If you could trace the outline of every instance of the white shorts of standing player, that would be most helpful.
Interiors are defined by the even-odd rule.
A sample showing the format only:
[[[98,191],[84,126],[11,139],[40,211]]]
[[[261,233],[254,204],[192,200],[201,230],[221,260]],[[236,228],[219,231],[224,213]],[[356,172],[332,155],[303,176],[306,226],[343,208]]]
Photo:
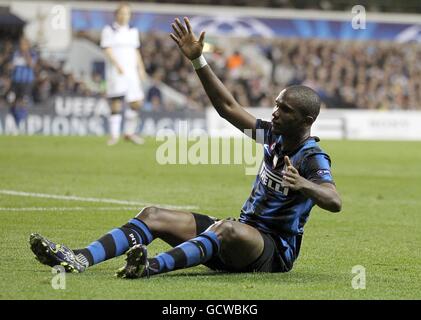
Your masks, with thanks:
[[[131,73],[127,72],[122,75],[114,73],[107,78],[107,98],[122,98],[125,100],[120,103],[126,102],[128,105],[125,111],[124,118],[124,137],[129,140],[137,144],[143,144],[143,139],[135,134],[138,128],[139,118],[138,110],[132,108],[131,104],[136,103],[141,104],[144,98],[143,89],[138,76],[136,73]],[[108,141],[108,145],[115,145],[119,140],[121,132],[121,127],[123,118],[121,113],[111,113],[109,120],[110,140]]]

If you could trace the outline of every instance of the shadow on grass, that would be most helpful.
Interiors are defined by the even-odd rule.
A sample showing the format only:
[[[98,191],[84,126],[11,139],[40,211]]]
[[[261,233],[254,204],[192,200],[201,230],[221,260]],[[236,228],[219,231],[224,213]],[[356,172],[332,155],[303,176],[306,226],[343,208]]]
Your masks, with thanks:
[[[212,281],[226,281],[228,277],[231,282],[257,281],[260,283],[269,283],[298,284],[325,283],[337,281],[337,274],[331,274],[327,272],[318,272],[312,268],[306,269],[301,268],[292,270],[285,273],[249,272],[240,272],[214,271],[203,266],[181,270],[177,270],[173,272],[156,275],[144,280],[156,280],[160,281],[165,279],[177,281],[177,280],[184,281],[188,279],[195,280],[199,280],[212,279]],[[97,278],[121,280],[113,276],[118,268],[103,265],[98,268],[94,268],[86,271],[81,274],[68,274],[71,278],[75,279],[80,277],[86,280],[92,277]],[[44,270],[34,270],[39,275],[43,273],[48,274],[48,267]]]
[[[216,271],[208,270],[210,271],[190,272],[185,272],[169,273],[151,277],[152,278],[158,277],[174,279],[197,278],[206,278],[210,277],[215,278],[225,279],[229,277],[231,281],[235,281],[254,280],[263,282],[270,281],[279,281],[283,283],[287,283],[296,284],[294,283],[304,284],[326,282],[330,282],[335,281],[335,277],[326,273],[316,273],[309,271],[304,272],[302,271],[292,271],[285,273],[275,273],[253,272],[234,272]]]

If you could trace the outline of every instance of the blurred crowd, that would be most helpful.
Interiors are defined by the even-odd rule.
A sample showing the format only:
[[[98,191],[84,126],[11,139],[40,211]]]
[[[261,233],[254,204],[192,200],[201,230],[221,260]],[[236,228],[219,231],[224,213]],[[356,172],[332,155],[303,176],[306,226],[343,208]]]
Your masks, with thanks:
[[[321,96],[327,107],[344,108],[384,109],[421,109],[421,44],[403,44],[380,42],[355,42],[316,40],[293,40],[279,40],[269,43],[263,43],[262,48],[273,65],[272,72],[272,82],[280,88],[290,84],[302,83],[315,89]]]
[[[421,109],[421,44],[401,44],[381,42],[352,42],[309,39],[274,39],[247,38],[234,40],[227,46],[215,44],[204,54],[214,71],[242,105],[253,107],[271,107],[277,95],[284,87],[295,84],[304,84],[316,90],[322,98],[325,108],[351,108],[393,110],[398,109],[406,110]],[[186,97],[189,108],[202,109],[211,105],[198,79],[195,75],[190,62],[182,56],[167,34],[151,34],[142,34],[141,51],[147,72],[151,80],[146,89],[146,108],[150,110],[172,110],[178,107],[170,100],[164,97],[161,84],[164,83]],[[104,95],[105,87],[103,75],[96,73],[79,81],[70,72],[65,72],[62,62],[47,61],[41,58],[34,47],[26,47],[33,61],[31,67],[34,74],[30,88],[31,96],[34,102],[41,103],[53,95]],[[0,100],[9,101],[16,73],[17,52],[22,51],[21,45],[6,41],[0,44]],[[258,56],[250,54],[250,46],[258,52]]]
[[[282,88],[295,84],[304,84],[316,90],[322,98],[325,107],[332,108],[394,109],[421,109],[421,44],[401,44],[381,42],[355,42],[318,40],[288,39],[269,40],[265,39],[247,39],[236,42],[238,51],[226,51],[216,45],[213,51],[206,54],[207,59],[215,72],[242,105],[255,107],[272,106],[275,98]],[[208,106],[209,102],[197,78],[193,74],[190,62],[182,57],[173,43],[167,39],[167,35],[149,34],[143,40],[142,52],[148,73],[159,73],[162,81],[184,94],[201,107]],[[263,69],[260,62],[248,54],[247,49],[251,45],[258,47],[261,56],[270,64],[269,73]]]
[[[166,34],[153,34],[151,33],[143,36],[142,41],[141,51],[147,72],[174,89],[186,96],[190,107],[202,109],[210,105],[210,102],[200,82],[193,71],[190,61],[183,57],[174,43]],[[235,51],[229,54],[224,52],[220,47],[215,46],[214,50],[205,54],[208,62],[216,74],[240,103],[245,106],[271,106],[273,103],[273,93],[275,90],[275,86],[266,84],[269,79],[264,75],[263,71],[259,71],[259,64],[251,63],[240,51]]]
[[[64,62],[46,60],[41,58],[36,47],[30,46],[28,41],[24,38],[17,42],[13,42],[10,40],[0,42],[0,102],[7,102],[12,103],[16,98],[16,88],[16,84],[24,84],[27,92],[34,103],[41,103],[50,97],[57,94],[66,95],[76,95],[87,96],[100,93],[103,80],[96,75],[91,76],[89,81],[82,81],[75,78],[73,74],[64,70]],[[21,68],[25,65],[25,69]],[[27,56],[29,57],[27,62]]]

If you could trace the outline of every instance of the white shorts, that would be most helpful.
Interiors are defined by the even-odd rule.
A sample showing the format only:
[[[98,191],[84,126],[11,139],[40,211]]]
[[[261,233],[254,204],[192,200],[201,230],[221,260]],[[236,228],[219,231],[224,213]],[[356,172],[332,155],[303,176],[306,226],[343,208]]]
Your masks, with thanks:
[[[140,101],[144,99],[144,95],[143,88],[141,82],[137,73],[133,72],[127,73],[127,72],[121,75],[116,72],[110,72],[109,77],[107,74],[107,82],[106,93],[108,98],[120,97],[124,97],[126,102],[131,103],[131,102]]]

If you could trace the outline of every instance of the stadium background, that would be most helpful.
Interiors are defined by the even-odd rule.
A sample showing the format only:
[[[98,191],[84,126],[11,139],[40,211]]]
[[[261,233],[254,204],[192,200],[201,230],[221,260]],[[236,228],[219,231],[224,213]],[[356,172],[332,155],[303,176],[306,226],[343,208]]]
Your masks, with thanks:
[[[421,5],[419,1],[360,1],[367,13],[366,29],[352,29],[353,1],[294,1],[282,0],[250,1],[152,1],[132,2],[132,24],[141,32],[141,51],[149,77],[139,133],[150,137],[147,144],[140,148],[123,144],[112,150],[106,148],[108,105],[104,95],[104,56],[98,45],[101,28],[112,20],[116,2],[2,1],[0,6],[0,208],[2,217],[2,282],[6,284],[0,294],[1,298],[281,298],[420,298],[415,284],[420,282],[419,218],[416,214],[420,207],[421,73]],[[323,99],[323,109],[314,131],[322,140],[322,144],[332,155],[336,180],[344,199],[344,215],[331,217],[315,210],[305,240],[304,252],[295,271],[287,275],[213,276],[204,269],[197,268],[185,276],[168,276],[146,285],[150,291],[137,294],[136,284],[118,284],[106,278],[123,260],[102,265],[79,278],[71,277],[68,282],[69,289],[60,292],[49,287],[50,276],[34,263],[25,242],[29,232],[38,231],[72,245],[82,245],[136,213],[140,202],[194,207],[202,212],[222,217],[235,214],[248,194],[252,177],[244,176],[243,166],[158,166],[154,155],[158,144],[154,138],[160,128],[176,129],[181,120],[188,121],[189,129],[227,138],[239,135],[217,117],[187,61],[181,55],[168,36],[171,20],[189,15],[195,30],[207,30],[206,57],[217,74],[241,103],[257,116],[269,118],[274,98],[283,87],[293,84],[305,84],[315,89]],[[9,111],[13,53],[21,35],[26,36],[40,58],[36,63],[34,86],[29,100],[24,103],[29,113],[16,120]],[[18,195],[19,192],[66,196],[124,199],[137,203],[130,208],[114,207],[91,203]],[[352,266],[361,264],[368,269],[367,290],[352,290]],[[224,293],[217,291],[213,285],[231,281],[232,286]],[[85,283],[99,282],[102,287],[88,290]],[[186,286],[178,295],[173,291],[182,283]],[[158,251],[166,246],[158,242],[153,248]],[[204,283],[202,289],[193,287],[200,281]],[[104,292],[105,286],[111,286],[112,290]]]

